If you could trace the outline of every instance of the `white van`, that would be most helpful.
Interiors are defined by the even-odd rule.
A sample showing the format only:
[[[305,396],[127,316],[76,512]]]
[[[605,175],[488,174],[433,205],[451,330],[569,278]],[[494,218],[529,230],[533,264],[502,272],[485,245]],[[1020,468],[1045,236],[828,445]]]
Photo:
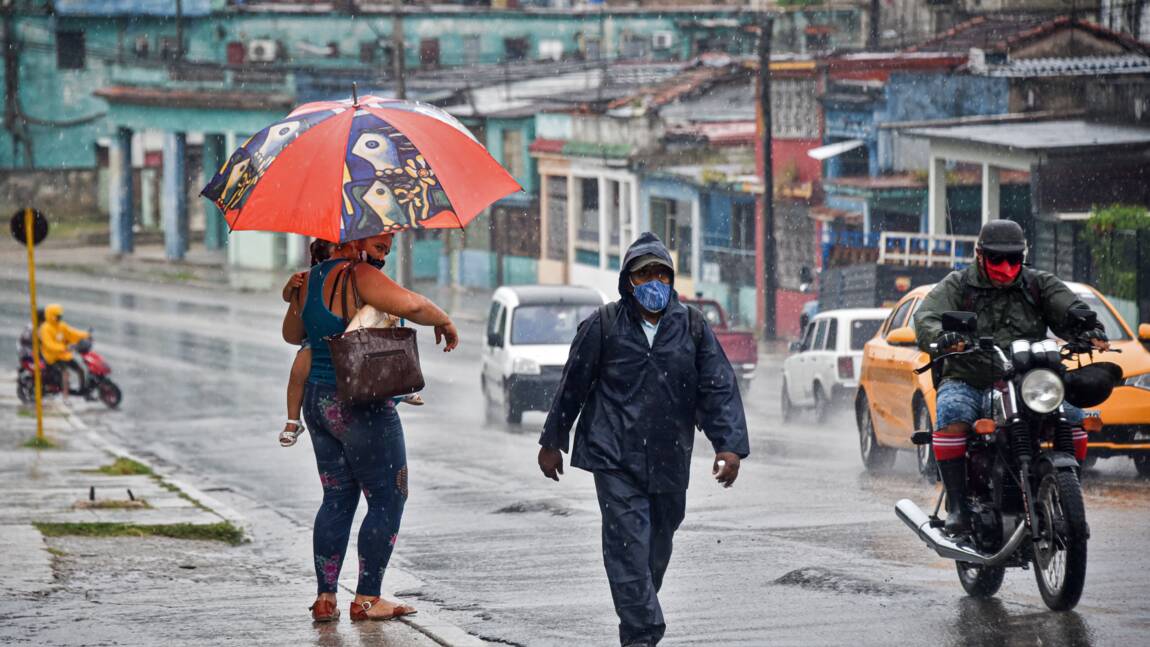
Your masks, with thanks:
[[[557,389],[578,325],[606,301],[602,293],[592,288],[556,285],[536,286],[506,286],[498,288],[493,295],[486,330],[486,340],[482,360],[482,387],[488,411],[498,408],[508,423],[519,424],[524,410],[548,410]]]
[[[790,420],[796,407],[809,407],[814,409],[816,419],[821,422],[825,419],[833,402],[852,402],[858,387],[863,347],[876,334],[889,313],[888,308],[858,308],[835,310],[819,313],[807,324],[800,341],[792,344],[791,353],[783,363],[783,379],[781,397],[781,408],[784,421]]]

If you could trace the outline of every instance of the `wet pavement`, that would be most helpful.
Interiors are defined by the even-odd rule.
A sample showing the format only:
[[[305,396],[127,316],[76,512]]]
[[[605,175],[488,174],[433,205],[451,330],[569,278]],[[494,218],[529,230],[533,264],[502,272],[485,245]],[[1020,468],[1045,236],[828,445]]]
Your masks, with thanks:
[[[862,471],[853,421],[844,413],[819,426],[804,417],[788,427],[778,423],[778,371],[763,365],[747,399],[752,451],[733,490],[723,490],[709,479],[710,455],[704,442],[698,442],[687,511],[661,597],[669,624],[665,645],[887,645],[1082,645],[1141,644],[1150,630],[1147,515],[1150,487],[1125,459],[1104,460],[1086,477],[1087,510],[1093,533],[1085,594],[1075,613],[1048,613],[1041,601],[1031,572],[1011,570],[996,600],[978,601],[965,598],[951,564],[935,557],[893,514],[893,503],[906,495],[927,506],[936,490],[913,476],[911,456],[901,457],[893,473],[875,478]],[[41,302],[60,301],[73,325],[95,328],[97,350],[106,355],[125,394],[122,411],[85,410],[85,417],[106,425],[120,443],[218,498],[244,517],[254,539],[252,546],[218,550],[225,566],[235,551],[254,550],[279,565],[266,584],[277,606],[292,609],[269,623],[237,626],[231,640],[273,641],[285,623],[292,626],[290,643],[355,644],[297,632],[312,591],[306,536],[321,495],[307,439],[286,450],[275,443],[283,418],[283,390],[294,350],[278,338],[282,306],[277,295],[94,279],[78,290],[75,275],[44,271]],[[615,642],[615,620],[600,555],[597,507],[590,475],[571,469],[559,484],[543,479],[534,463],[542,414],[529,412],[518,426],[486,422],[479,382],[480,324],[466,323],[461,348],[448,356],[428,345],[422,348],[428,406],[400,409],[407,435],[411,492],[393,564],[411,577],[385,579],[385,587],[435,616],[495,643],[519,645],[608,645]],[[0,273],[0,347],[13,349],[26,317],[26,297],[15,269]],[[180,606],[186,617],[215,612],[210,596],[199,596]],[[245,599],[245,608],[260,609],[268,603]],[[99,622],[100,611],[88,611],[87,622]]]

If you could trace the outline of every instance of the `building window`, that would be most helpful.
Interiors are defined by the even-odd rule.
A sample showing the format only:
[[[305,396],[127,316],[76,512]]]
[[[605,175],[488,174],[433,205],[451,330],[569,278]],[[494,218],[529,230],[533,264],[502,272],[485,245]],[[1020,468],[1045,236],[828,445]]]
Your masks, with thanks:
[[[599,241],[599,232],[600,228],[599,183],[597,178],[580,178],[580,184],[582,208],[580,214],[578,237],[580,241],[593,243],[597,245]]]
[[[144,59],[148,58],[150,47],[149,40],[146,35],[141,35],[136,38],[133,45],[133,51],[136,57]],[[243,43],[238,43],[241,54],[239,63],[243,63]],[[228,49],[229,63],[231,62],[232,48],[232,44],[228,44]]]
[[[64,70],[73,70],[84,69],[86,65],[86,57],[85,34],[81,32],[57,32],[57,68]]]
[[[731,224],[731,248],[741,250],[755,250],[755,217],[756,205],[752,202],[737,202],[733,205]]]
[[[568,234],[567,228],[568,219],[567,215],[568,201],[568,178],[564,176],[544,176],[544,189],[547,193],[547,258],[552,260],[567,261]]]
[[[526,174],[522,131],[512,128],[502,130],[502,162],[507,171],[515,178],[524,178]]]
[[[425,68],[438,68],[440,65],[440,52],[439,39],[424,39],[420,41],[419,56],[420,65]]]
[[[691,244],[690,209],[689,203],[663,198],[652,198],[650,203],[651,229],[665,244],[674,260],[676,274],[682,276],[691,276]]]
[[[530,49],[530,44],[527,38],[504,38],[505,61],[522,61],[527,59]]]

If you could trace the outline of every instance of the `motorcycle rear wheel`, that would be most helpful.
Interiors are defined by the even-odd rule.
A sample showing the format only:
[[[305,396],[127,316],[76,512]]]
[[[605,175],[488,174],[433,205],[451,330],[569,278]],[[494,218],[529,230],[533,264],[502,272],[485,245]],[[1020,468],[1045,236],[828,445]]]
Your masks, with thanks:
[[[18,398],[22,403],[27,404],[32,403],[34,399],[34,383],[32,379],[22,376],[18,379],[17,386],[17,392]]]
[[[1001,566],[982,566],[966,562],[956,562],[956,568],[960,582],[969,596],[977,598],[988,598],[994,596],[1000,588],[1003,582],[1006,569]]]
[[[1059,611],[1072,609],[1077,605],[1083,590],[1086,572],[1088,532],[1080,483],[1073,470],[1062,470],[1045,474],[1040,482],[1035,505],[1034,523],[1038,525],[1040,540],[1035,544],[1033,561],[1036,580],[1044,602],[1052,610]]]
[[[111,381],[106,379],[101,381],[96,387],[100,400],[109,408],[113,409],[118,407],[122,399],[122,395],[121,391],[117,385]]]

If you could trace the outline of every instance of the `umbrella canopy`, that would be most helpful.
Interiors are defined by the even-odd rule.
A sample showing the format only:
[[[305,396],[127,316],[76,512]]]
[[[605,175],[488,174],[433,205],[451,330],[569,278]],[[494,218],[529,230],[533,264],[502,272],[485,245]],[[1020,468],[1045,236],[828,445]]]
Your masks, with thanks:
[[[220,207],[232,229],[291,232],[339,243],[407,229],[461,228],[496,200],[522,189],[462,124],[442,110],[422,103],[367,96],[354,100],[308,103],[245,141],[200,193]]]

